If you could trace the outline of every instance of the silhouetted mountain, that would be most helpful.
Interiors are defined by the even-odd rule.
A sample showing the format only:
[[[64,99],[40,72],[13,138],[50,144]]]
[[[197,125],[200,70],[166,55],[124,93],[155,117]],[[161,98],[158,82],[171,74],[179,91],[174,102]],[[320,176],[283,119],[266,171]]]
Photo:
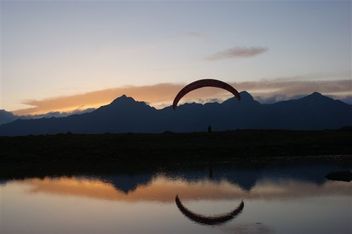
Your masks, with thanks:
[[[61,117],[65,117],[76,114],[80,114],[92,112],[92,111],[96,109],[93,108],[90,108],[82,110],[79,109],[68,112],[49,112],[44,114],[28,115],[23,115],[19,116],[12,113],[4,110],[0,110],[0,125],[3,124],[11,122],[18,119],[31,119],[50,118],[54,117],[58,118]]]
[[[18,118],[18,117],[10,112],[8,112],[4,110],[0,110],[0,125],[3,124],[11,122]]]
[[[248,92],[241,92],[241,101],[231,98],[221,103],[208,103],[203,105],[196,103],[189,103],[179,106],[175,111],[170,107],[158,110],[142,102],[138,102],[131,98],[124,95],[116,99],[108,105],[100,107],[92,112],[60,118],[53,118],[30,120],[19,120],[0,126],[0,135],[52,134],[69,132],[76,133],[105,133],[140,132],[155,133],[167,131],[184,132],[205,131],[210,124],[214,130],[249,129],[285,129],[300,130],[336,129],[346,126],[352,126],[352,110],[351,106],[340,101],[315,93],[298,99],[279,102],[272,104],[259,104]]]

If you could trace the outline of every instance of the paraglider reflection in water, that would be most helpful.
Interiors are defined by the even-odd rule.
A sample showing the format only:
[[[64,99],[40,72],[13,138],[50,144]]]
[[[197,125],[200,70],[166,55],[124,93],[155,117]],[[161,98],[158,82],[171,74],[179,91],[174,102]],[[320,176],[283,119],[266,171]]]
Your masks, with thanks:
[[[239,204],[237,208],[230,212],[222,215],[214,216],[205,216],[198,214],[195,213],[188,209],[182,204],[180,199],[179,198],[177,194],[175,200],[177,206],[181,212],[183,214],[191,220],[197,223],[208,225],[217,225],[222,224],[231,220],[241,213],[244,207],[244,203],[242,200],[240,204]]]
[[[175,98],[173,102],[173,109],[176,109],[178,103],[181,99],[184,96],[188,93],[194,90],[205,87],[212,87],[224,89],[230,92],[239,100],[240,100],[240,95],[237,90],[227,83],[224,82],[219,80],[213,79],[202,79],[193,82],[187,85],[179,91]]]

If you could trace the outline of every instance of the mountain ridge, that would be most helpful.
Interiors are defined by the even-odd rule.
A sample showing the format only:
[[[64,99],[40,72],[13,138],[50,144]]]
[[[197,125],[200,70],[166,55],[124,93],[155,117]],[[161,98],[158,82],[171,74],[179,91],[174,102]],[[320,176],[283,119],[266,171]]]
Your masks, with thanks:
[[[174,111],[171,106],[161,109],[157,109],[145,103],[123,95],[115,99],[109,104],[98,108],[92,112],[57,118],[18,120],[0,126],[0,136],[10,136],[34,134],[53,134],[69,132],[76,133],[122,133],[126,132],[157,133],[166,131],[185,132],[205,131],[210,124],[214,130],[220,131],[238,129],[275,129],[308,130],[334,129],[352,125],[352,109],[349,105],[316,92],[301,98],[269,104],[262,104],[255,100],[250,93],[243,91],[241,95],[241,102],[234,98],[230,98],[221,103],[214,102],[202,104],[196,103],[186,103],[179,106]]]

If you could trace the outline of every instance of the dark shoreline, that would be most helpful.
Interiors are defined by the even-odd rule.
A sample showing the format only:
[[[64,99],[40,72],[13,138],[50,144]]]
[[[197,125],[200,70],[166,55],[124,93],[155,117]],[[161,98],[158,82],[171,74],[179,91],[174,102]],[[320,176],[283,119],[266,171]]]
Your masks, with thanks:
[[[224,132],[202,133],[188,133],[136,134],[105,134],[97,135],[67,134],[32,136],[16,137],[0,137],[0,177],[8,177],[29,174],[47,174],[94,173],[120,171],[127,170],[127,171],[156,170],[160,168],[185,167],[195,165],[210,165],[229,162],[241,165],[247,165],[285,163],[296,163],[301,162],[314,164],[320,162],[344,164],[352,162],[352,130],[301,131],[269,130],[241,130]]]

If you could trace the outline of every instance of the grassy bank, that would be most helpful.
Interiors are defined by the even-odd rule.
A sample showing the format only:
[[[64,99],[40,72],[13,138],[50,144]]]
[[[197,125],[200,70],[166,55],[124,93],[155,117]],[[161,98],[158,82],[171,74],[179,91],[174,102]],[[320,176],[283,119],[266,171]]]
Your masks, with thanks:
[[[43,174],[82,173],[111,172],[124,170],[128,171],[150,169],[164,167],[183,167],[196,164],[208,164],[225,162],[248,163],[271,163],[287,161],[337,161],[343,162],[352,161],[352,130],[309,131],[239,130],[228,132],[178,134],[171,133],[157,134],[115,134],[87,135],[65,134],[41,136],[9,137],[0,137],[0,174],[8,176],[18,174]]]
[[[159,134],[118,134],[84,135],[68,134],[33,136],[17,137],[0,137],[0,163],[25,162],[72,162],[76,161],[84,163],[90,161],[119,161],[123,162],[130,161],[151,161],[208,160],[237,159],[241,160],[270,157],[316,156],[333,155],[352,155],[352,130],[304,131],[252,130],[239,130],[228,132],[200,133],[180,134],[169,133]]]

